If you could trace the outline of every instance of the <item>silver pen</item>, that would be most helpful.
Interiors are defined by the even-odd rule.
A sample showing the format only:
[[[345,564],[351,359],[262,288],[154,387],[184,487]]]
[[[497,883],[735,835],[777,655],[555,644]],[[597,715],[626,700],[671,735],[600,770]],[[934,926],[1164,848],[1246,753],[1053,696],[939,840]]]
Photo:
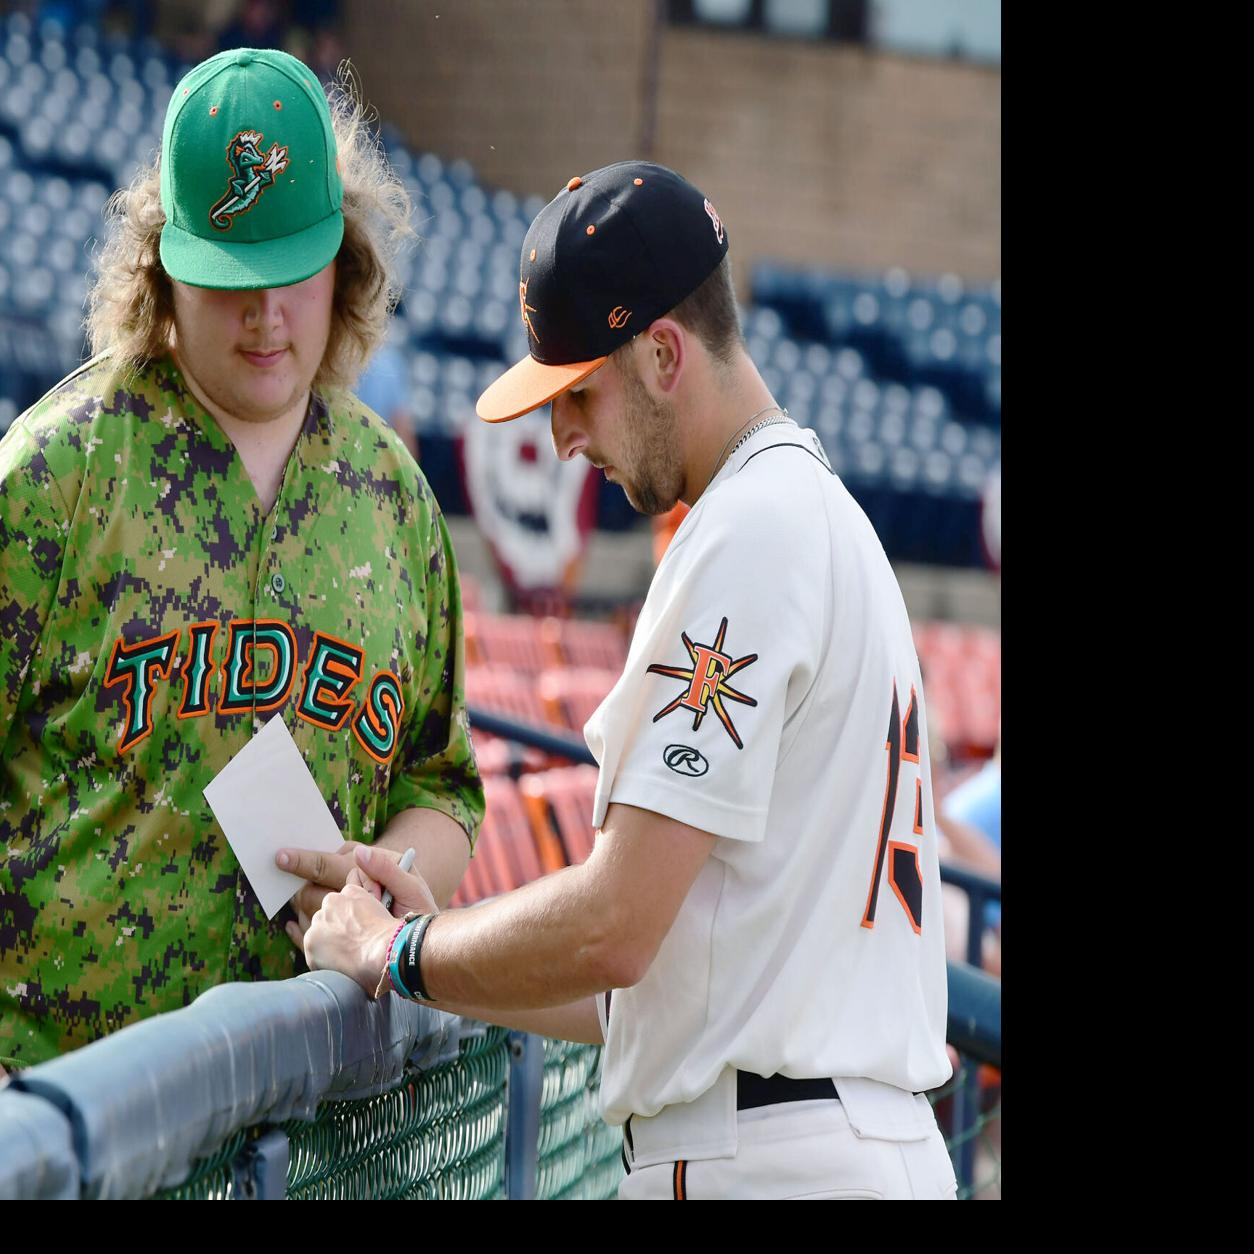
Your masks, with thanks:
[[[399,871],[408,872],[412,867],[416,857],[416,851],[415,847],[408,847],[399,861]],[[381,902],[385,909],[390,909],[394,895],[390,891],[385,889],[382,895]]]

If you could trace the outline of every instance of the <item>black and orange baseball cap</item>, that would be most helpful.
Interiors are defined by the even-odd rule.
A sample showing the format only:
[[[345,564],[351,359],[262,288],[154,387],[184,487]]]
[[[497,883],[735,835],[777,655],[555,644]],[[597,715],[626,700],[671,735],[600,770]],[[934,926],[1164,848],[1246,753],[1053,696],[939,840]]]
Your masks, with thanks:
[[[519,292],[520,313],[529,337],[529,355],[507,371],[480,395],[475,410],[485,422],[505,422],[544,405],[597,370],[614,351],[690,295],[720,264],[728,249],[727,231],[707,197],[672,170],[649,162],[620,162],[570,180],[534,219],[521,248]]]

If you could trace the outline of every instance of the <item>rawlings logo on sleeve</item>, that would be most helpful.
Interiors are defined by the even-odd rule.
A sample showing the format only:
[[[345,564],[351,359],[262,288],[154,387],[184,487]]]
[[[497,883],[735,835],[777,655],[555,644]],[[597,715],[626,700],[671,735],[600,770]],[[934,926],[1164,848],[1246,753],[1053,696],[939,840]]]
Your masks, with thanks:
[[[729,620],[724,616],[712,645],[694,644],[686,632],[681,632],[681,638],[691,661],[691,667],[650,664],[646,671],[686,681],[686,689],[653,717],[653,723],[681,708],[694,712],[693,730],[698,731],[706,714],[712,709],[739,750],[744,747],[724,703],[725,699],[756,707],[757,700],[727,685],[726,680],[759,659],[757,653],[734,659],[723,650]]]
[[[188,642],[182,667],[174,671],[181,633],[177,631],[127,644],[121,637],[115,642],[105,674],[105,686],[120,686],[125,719],[117,750],[124,755],[154,730],[153,703],[157,680],[181,684],[178,719],[217,715],[246,715],[279,707],[296,688],[296,717],[328,731],[339,731],[351,720],[351,731],[364,751],[375,761],[386,765],[395,753],[405,708],[399,678],[388,669],[373,675],[360,702],[349,693],[364,679],[364,651],[324,633],[315,633],[302,671],[295,634],[289,625],[275,618],[231,621],[226,630],[225,661],[215,662],[218,623],[197,623],[188,628]],[[220,670],[216,704],[213,698],[214,680]],[[269,665],[259,666],[259,654],[269,657]],[[268,672],[265,679],[257,677],[259,668]]]
[[[709,766],[708,760],[696,750],[688,746],[677,744],[668,746],[664,752],[663,759],[666,766],[676,773],[698,778],[708,772]]]

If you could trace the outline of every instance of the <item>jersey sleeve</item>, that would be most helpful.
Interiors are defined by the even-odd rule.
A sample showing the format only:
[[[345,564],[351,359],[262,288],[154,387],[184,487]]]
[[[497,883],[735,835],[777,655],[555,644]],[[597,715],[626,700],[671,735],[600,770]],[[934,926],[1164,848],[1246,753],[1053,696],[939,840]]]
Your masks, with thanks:
[[[443,812],[463,827],[473,848],[485,811],[484,793],[471,742],[464,692],[465,661],[460,586],[452,543],[442,514],[431,498],[431,521],[428,530],[428,549],[421,571],[425,579],[426,636],[420,671],[415,677],[416,707],[411,717],[407,715],[389,790],[386,820],[407,808],[428,808]]]
[[[29,434],[16,423],[0,444],[0,747],[7,741],[30,665],[36,653],[59,581],[64,552],[65,517],[57,485]]]
[[[830,598],[830,573],[826,550],[807,550],[807,533],[797,520],[803,503],[764,500],[752,491],[736,491],[693,518],[659,568],[639,622],[624,675],[585,730],[602,767],[593,821],[599,827],[611,801],[653,810],[717,836],[752,842],[763,840],[776,767],[790,746],[817,672]]]

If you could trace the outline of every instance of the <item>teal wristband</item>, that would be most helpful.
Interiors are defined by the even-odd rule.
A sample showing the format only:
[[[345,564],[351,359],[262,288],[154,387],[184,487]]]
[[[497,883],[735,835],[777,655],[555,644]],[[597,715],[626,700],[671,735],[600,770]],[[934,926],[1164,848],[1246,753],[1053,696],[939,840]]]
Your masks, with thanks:
[[[389,974],[395,989],[401,996],[412,1000],[414,996],[403,981],[400,972],[400,960],[405,951],[406,942],[410,933],[421,919],[414,919],[404,924],[398,931],[392,943],[388,964]]]
[[[412,999],[431,1002],[435,1001],[423,986],[420,969],[421,949],[426,930],[436,915],[432,914],[420,917],[405,936],[406,944],[402,945],[398,973],[403,970],[405,978],[405,987],[414,989],[412,993],[405,994]]]

